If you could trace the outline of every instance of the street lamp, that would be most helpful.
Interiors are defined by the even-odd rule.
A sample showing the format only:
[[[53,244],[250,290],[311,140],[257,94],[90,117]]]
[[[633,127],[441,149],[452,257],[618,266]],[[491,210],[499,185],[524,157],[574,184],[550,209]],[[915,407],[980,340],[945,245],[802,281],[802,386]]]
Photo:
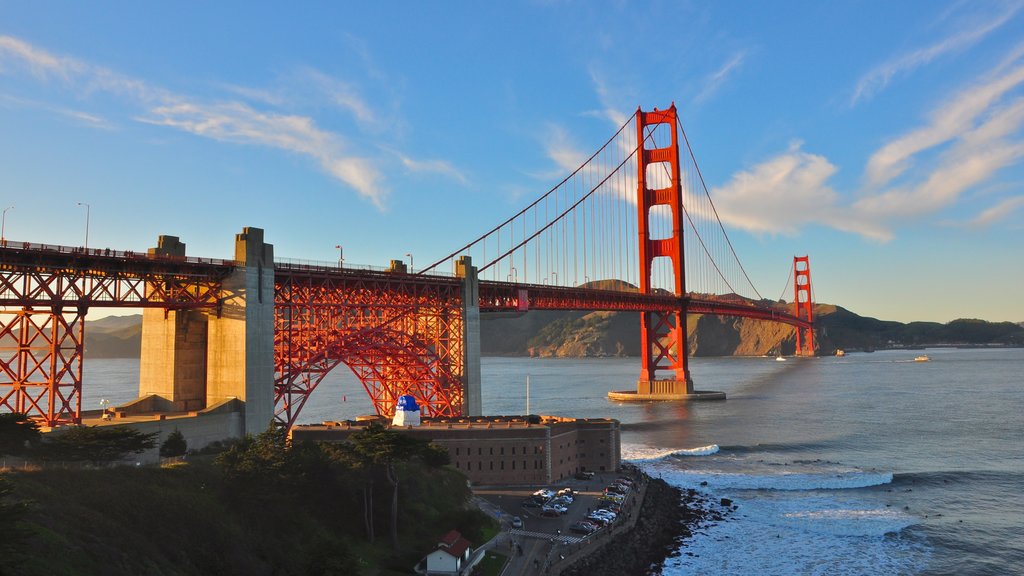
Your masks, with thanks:
[[[5,227],[6,213],[15,207],[14,205],[8,207],[3,209],[2,214],[2,220],[0,220],[0,243],[5,242],[5,238],[4,233]]]
[[[87,251],[88,247],[89,229],[89,225],[91,209],[91,205],[87,203],[82,202],[78,202],[77,205],[80,206],[85,206],[87,210],[86,224],[85,235],[85,243],[84,247]]]
[[[340,245],[336,245],[335,248],[339,250],[339,254],[338,263],[339,268],[343,267],[344,258],[343,257],[343,247]]]
[[[410,265],[409,263],[410,273],[414,273],[413,256],[411,253],[406,253],[405,256],[409,257]]]

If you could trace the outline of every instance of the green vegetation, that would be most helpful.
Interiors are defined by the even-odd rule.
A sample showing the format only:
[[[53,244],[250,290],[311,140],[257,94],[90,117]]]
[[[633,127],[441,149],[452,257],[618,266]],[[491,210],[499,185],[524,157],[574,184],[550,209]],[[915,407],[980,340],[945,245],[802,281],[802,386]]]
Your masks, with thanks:
[[[63,462],[90,462],[95,465],[107,464],[123,459],[131,454],[137,454],[154,447],[157,433],[143,433],[126,426],[73,426],[48,435],[44,442],[40,443],[28,456],[34,456],[44,460]]]
[[[29,451],[39,442],[41,435],[38,424],[23,413],[1,413],[0,418],[0,456],[10,455],[19,456]]]
[[[505,556],[494,552],[488,551],[485,556],[478,565],[474,567],[473,576],[499,576],[509,558]]]
[[[439,537],[453,528],[478,545],[497,530],[492,520],[469,504],[470,493],[464,476],[450,467],[434,445],[412,441],[400,433],[376,427],[354,436],[349,444],[291,444],[280,429],[270,428],[265,433],[236,442],[216,457],[193,456],[183,463],[164,467],[31,467],[0,475],[0,559],[0,574],[133,574],[176,575],[234,574],[259,575],[376,575],[409,574],[411,567],[435,546]],[[366,530],[367,517],[371,526],[386,527],[393,536],[387,544],[371,542]],[[371,485],[387,496],[375,499],[366,497]],[[23,561],[14,569],[15,551],[21,552]],[[99,440],[92,435],[86,444],[96,446]]]
[[[176,428],[165,440],[160,447],[159,453],[161,457],[170,458],[184,456],[187,452],[187,443],[182,433]]]

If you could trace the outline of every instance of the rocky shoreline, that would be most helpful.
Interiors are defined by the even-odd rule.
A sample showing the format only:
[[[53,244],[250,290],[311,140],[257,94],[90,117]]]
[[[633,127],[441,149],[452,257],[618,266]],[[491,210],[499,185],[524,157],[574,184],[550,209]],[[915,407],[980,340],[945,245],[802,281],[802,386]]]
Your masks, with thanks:
[[[726,502],[723,507],[692,489],[685,491],[670,485],[660,479],[648,478],[645,498],[641,506],[638,519],[632,530],[626,530],[614,535],[598,549],[589,554],[574,560],[572,565],[560,571],[560,576],[610,576],[658,574],[665,560],[675,555],[684,541],[689,538],[697,527],[706,522],[723,520],[728,510]]]

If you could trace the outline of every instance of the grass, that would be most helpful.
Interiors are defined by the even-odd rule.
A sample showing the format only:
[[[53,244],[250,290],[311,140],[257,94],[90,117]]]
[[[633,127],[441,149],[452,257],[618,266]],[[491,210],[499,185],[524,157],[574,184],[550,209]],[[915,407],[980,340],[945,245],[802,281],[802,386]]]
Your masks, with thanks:
[[[485,576],[498,576],[501,572],[508,560],[508,557],[488,550],[483,560],[474,568],[474,575]]]

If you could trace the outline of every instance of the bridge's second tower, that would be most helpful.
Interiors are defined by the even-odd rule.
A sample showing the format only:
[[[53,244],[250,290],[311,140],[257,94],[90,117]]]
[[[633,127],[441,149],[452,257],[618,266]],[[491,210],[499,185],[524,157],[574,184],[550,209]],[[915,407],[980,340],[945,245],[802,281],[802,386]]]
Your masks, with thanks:
[[[794,263],[793,267],[794,275],[793,281],[794,287],[794,316],[806,321],[809,325],[813,325],[813,307],[808,256],[798,257],[794,256]],[[796,354],[802,356],[813,356],[815,352],[813,333],[813,327],[802,328],[796,327]]]
[[[693,394],[693,385],[689,374],[686,333],[685,271],[683,261],[682,195],[676,108],[674,103],[668,110],[637,111],[637,189],[640,293],[653,294],[652,277],[656,259],[666,258],[671,266],[674,283],[674,293],[679,299],[679,309],[669,312],[641,312],[641,353],[642,365],[636,393],[641,395],[660,394]],[[651,226],[652,218],[671,218],[671,235],[656,238]],[[666,127],[672,138],[667,146],[661,147],[652,146],[653,134],[665,134]],[[663,380],[657,377],[659,372],[669,372],[671,377]],[[668,185],[651,188],[660,184]]]

